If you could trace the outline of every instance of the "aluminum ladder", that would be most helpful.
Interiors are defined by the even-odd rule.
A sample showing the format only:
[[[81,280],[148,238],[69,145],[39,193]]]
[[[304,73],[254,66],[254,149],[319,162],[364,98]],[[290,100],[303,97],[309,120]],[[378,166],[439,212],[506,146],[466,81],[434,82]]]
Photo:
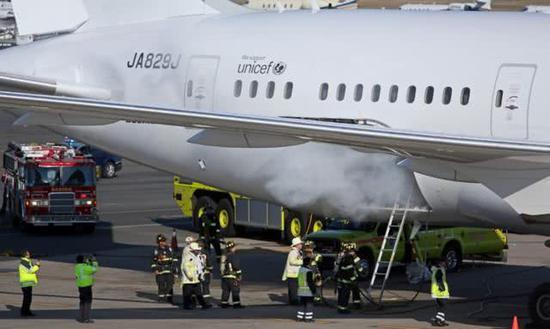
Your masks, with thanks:
[[[391,270],[403,231],[404,225],[406,221],[410,203],[411,196],[409,193],[405,206],[401,207],[400,197],[398,194],[392,209],[384,237],[373,273],[368,291],[369,295],[373,298],[372,292],[376,289],[380,291],[377,302],[379,306],[382,306],[382,300],[387,281],[390,275]]]

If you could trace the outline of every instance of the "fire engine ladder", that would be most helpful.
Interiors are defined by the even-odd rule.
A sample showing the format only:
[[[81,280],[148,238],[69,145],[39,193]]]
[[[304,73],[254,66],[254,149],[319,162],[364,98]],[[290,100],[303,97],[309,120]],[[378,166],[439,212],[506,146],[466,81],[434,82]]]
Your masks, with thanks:
[[[379,290],[379,294],[376,299],[379,306],[382,306],[382,300],[386,284],[389,277],[394,260],[403,231],[409,209],[411,194],[409,194],[405,205],[403,206],[401,202],[400,195],[398,195],[392,209],[384,237],[373,273],[368,291],[371,298],[375,298],[372,293],[375,290]]]

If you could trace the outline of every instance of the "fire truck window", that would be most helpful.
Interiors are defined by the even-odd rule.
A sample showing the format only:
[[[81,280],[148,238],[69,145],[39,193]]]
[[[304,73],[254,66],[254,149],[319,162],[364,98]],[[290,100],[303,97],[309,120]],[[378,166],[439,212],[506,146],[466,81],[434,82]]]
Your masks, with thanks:
[[[94,184],[94,180],[95,174],[93,167],[64,167],[60,170],[62,171],[63,186],[90,186]]]
[[[26,177],[28,186],[59,186],[60,182],[60,175],[59,168],[29,168]]]

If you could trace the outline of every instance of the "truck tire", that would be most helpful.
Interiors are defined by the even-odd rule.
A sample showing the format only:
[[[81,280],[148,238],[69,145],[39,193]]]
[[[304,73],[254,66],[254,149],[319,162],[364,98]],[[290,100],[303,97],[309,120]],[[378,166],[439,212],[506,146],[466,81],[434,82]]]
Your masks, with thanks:
[[[360,280],[363,281],[369,281],[371,278],[374,270],[374,266],[375,266],[373,253],[370,248],[360,248],[357,254],[359,256],[360,260],[360,264],[363,269],[363,274],[360,275]]]
[[[108,161],[103,165],[102,170],[102,177],[105,178],[114,178],[116,175],[116,169],[115,165],[112,161]]]
[[[543,283],[535,288],[530,296],[528,306],[528,310],[532,321],[534,325],[540,326],[540,328],[550,328],[550,283]]]
[[[215,201],[211,198],[207,196],[201,196],[203,197],[199,197],[196,203],[193,207],[193,227],[195,230],[199,230],[201,225],[200,221],[200,217],[201,217],[206,207],[209,206],[213,207],[215,210],[217,207],[217,205]]]
[[[302,213],[291,211],[287,211],[285,217],[285,240],[290,243],[294,238],[298,237],[302,237],[306,234],[305,229],[306,231],[306,222]]]
[[[445,247],[443,251],[442,256],[446,263],[446,268],[447,272],[457,272],[462,264],[462,254],[460,246],[457,242],[449,242]]]
[[[234,211],[233,206],[230,200],[226,199],[221,199],[218,204],[216,211],[216,217],[222,236],[227,237],[234,237],[236,234],[235,226]]]

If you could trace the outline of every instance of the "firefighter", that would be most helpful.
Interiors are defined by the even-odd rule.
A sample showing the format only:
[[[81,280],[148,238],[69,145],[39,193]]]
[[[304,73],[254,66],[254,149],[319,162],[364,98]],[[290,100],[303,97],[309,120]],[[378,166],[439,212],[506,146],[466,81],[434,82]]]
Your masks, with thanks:
[[[202,274],[200,279],[203,296],[208,302],[211,297],[210,290],[210,286],[213,268],[212,264],[210,260],[210,256],[206,249],[205,250],[204,245],[199,257],[202,264]]]
[[[322,260],[322,256],[314,251],[315,245],[313,241],[309,240],[304,243],[303,251],[304,257],[308,257],[311,259],[310,263],[310,267],[313,272],[313,277],[316,288],[314,298],[315,303],[322,303],[322,297],[321,292],[322,290],[323,280],[321,271],[319,267]]]
[[[29,250],[24,250],[21,254],[20,264],[18,269],[19,271],[19,280],[23,295],[23,299],[20,314],[24,317],[31,316],[35,316],[35,314],[31,312],[30,308],[32,301],[32,289],[37,285],[38,281],[37,274],[40,268],[40,261],[33,262],[31,258],[31,254]]]
[[[285,268],[282,279],[283,281],[287,281],[288,290],[288,294],[289,304],[294,305],[299,305],[299,300],[297,294],[298,284],[297,280],[300,267],[303,261],[303,256],[302,252],[303,242],[298,236],[292,240],[291,250],[288,255]]]
[[[445,311],[445,301],[450,298],[450,294],[448,285],[446,277],[446,263],[444,259],[440,259],[438,263],[433,266],[431,270],[432,274],[431,283],[431,291],[432,297],[436,303],[436,315],[431,321],[433,326],[443,327],[450,325],[446,322]]]
[[[77,285],[79,293],[79,316],[77,320],[84,323],[93,323],[94,321],[90,319],[91,313],[91,307],[93,298],[92,287],[94,283],[94,275],[98,269],[98,263],[94,255],[85,258],[82,254],[76,257],[76,264],[74,270]]]
[[[194,309],[193,304],[193,295],[204,310],[211,307],[211,305],[205,302],[202,293],[200,282],[200,278],[202,274],[202,266],[199,254],[202,249],[197,242],[193,242],[188,246],[189,250],[188,254],[184,255],[186,257],[182,261],[181,267],[184,309]]]
[[[168,246],[166,237],[162,234],[158,234],[156,238],[157,246],[155,249],[151,267],[154,272],[158,290],[158,302],[166,301],[173,304],[173,290],[174,280],[177,269],[177,258],[174,252],[170,246]]]
[[[349,303],[350,294],[353,294],[353,303],[356,308],[360,308],[361,304],[361,298],[358,283],[358,277],[361,270],[360,259],[355,253],[355,243],[344,243],[342,246],[342,251],[339,255],[335,263],[335,275],[338,293],[338,313],[349,313],[348,305]]]
[[[212,207],[208,206],[205,210],[203,214],[200,219],[201,226],[200,227],[199,239],[202,241],[208,253],[210,253],[211,247],[213,247],[216,255],[216,259],[219,264],[221,257],[221,242],[222,238],[220,229],[217,224],[215,211]]]
[[[312,259],[306,255],[305,255],[303,259],[303,263],[299,270],[298,279],[298,291],[297,293],[300,299],[302,306],[298,309],[297,314],[297,321],[314,322],[314,314],[313,310],[314,306],[314,296],[316,296],[316,292],[317,288],[314,277],[315,276],[314,271],[311,264]]]
[[[240,288],[242,277],[242,272],[240,266],[240,261],[236,253],[236,246],[233,241],[229,241],[226,243],[225,254],[222,258],[221,268],[222,282],[222,288],[221,307],[225,308],[229,307],[229,297],[232,296],[233,308],[244,308],[240,300]]]

